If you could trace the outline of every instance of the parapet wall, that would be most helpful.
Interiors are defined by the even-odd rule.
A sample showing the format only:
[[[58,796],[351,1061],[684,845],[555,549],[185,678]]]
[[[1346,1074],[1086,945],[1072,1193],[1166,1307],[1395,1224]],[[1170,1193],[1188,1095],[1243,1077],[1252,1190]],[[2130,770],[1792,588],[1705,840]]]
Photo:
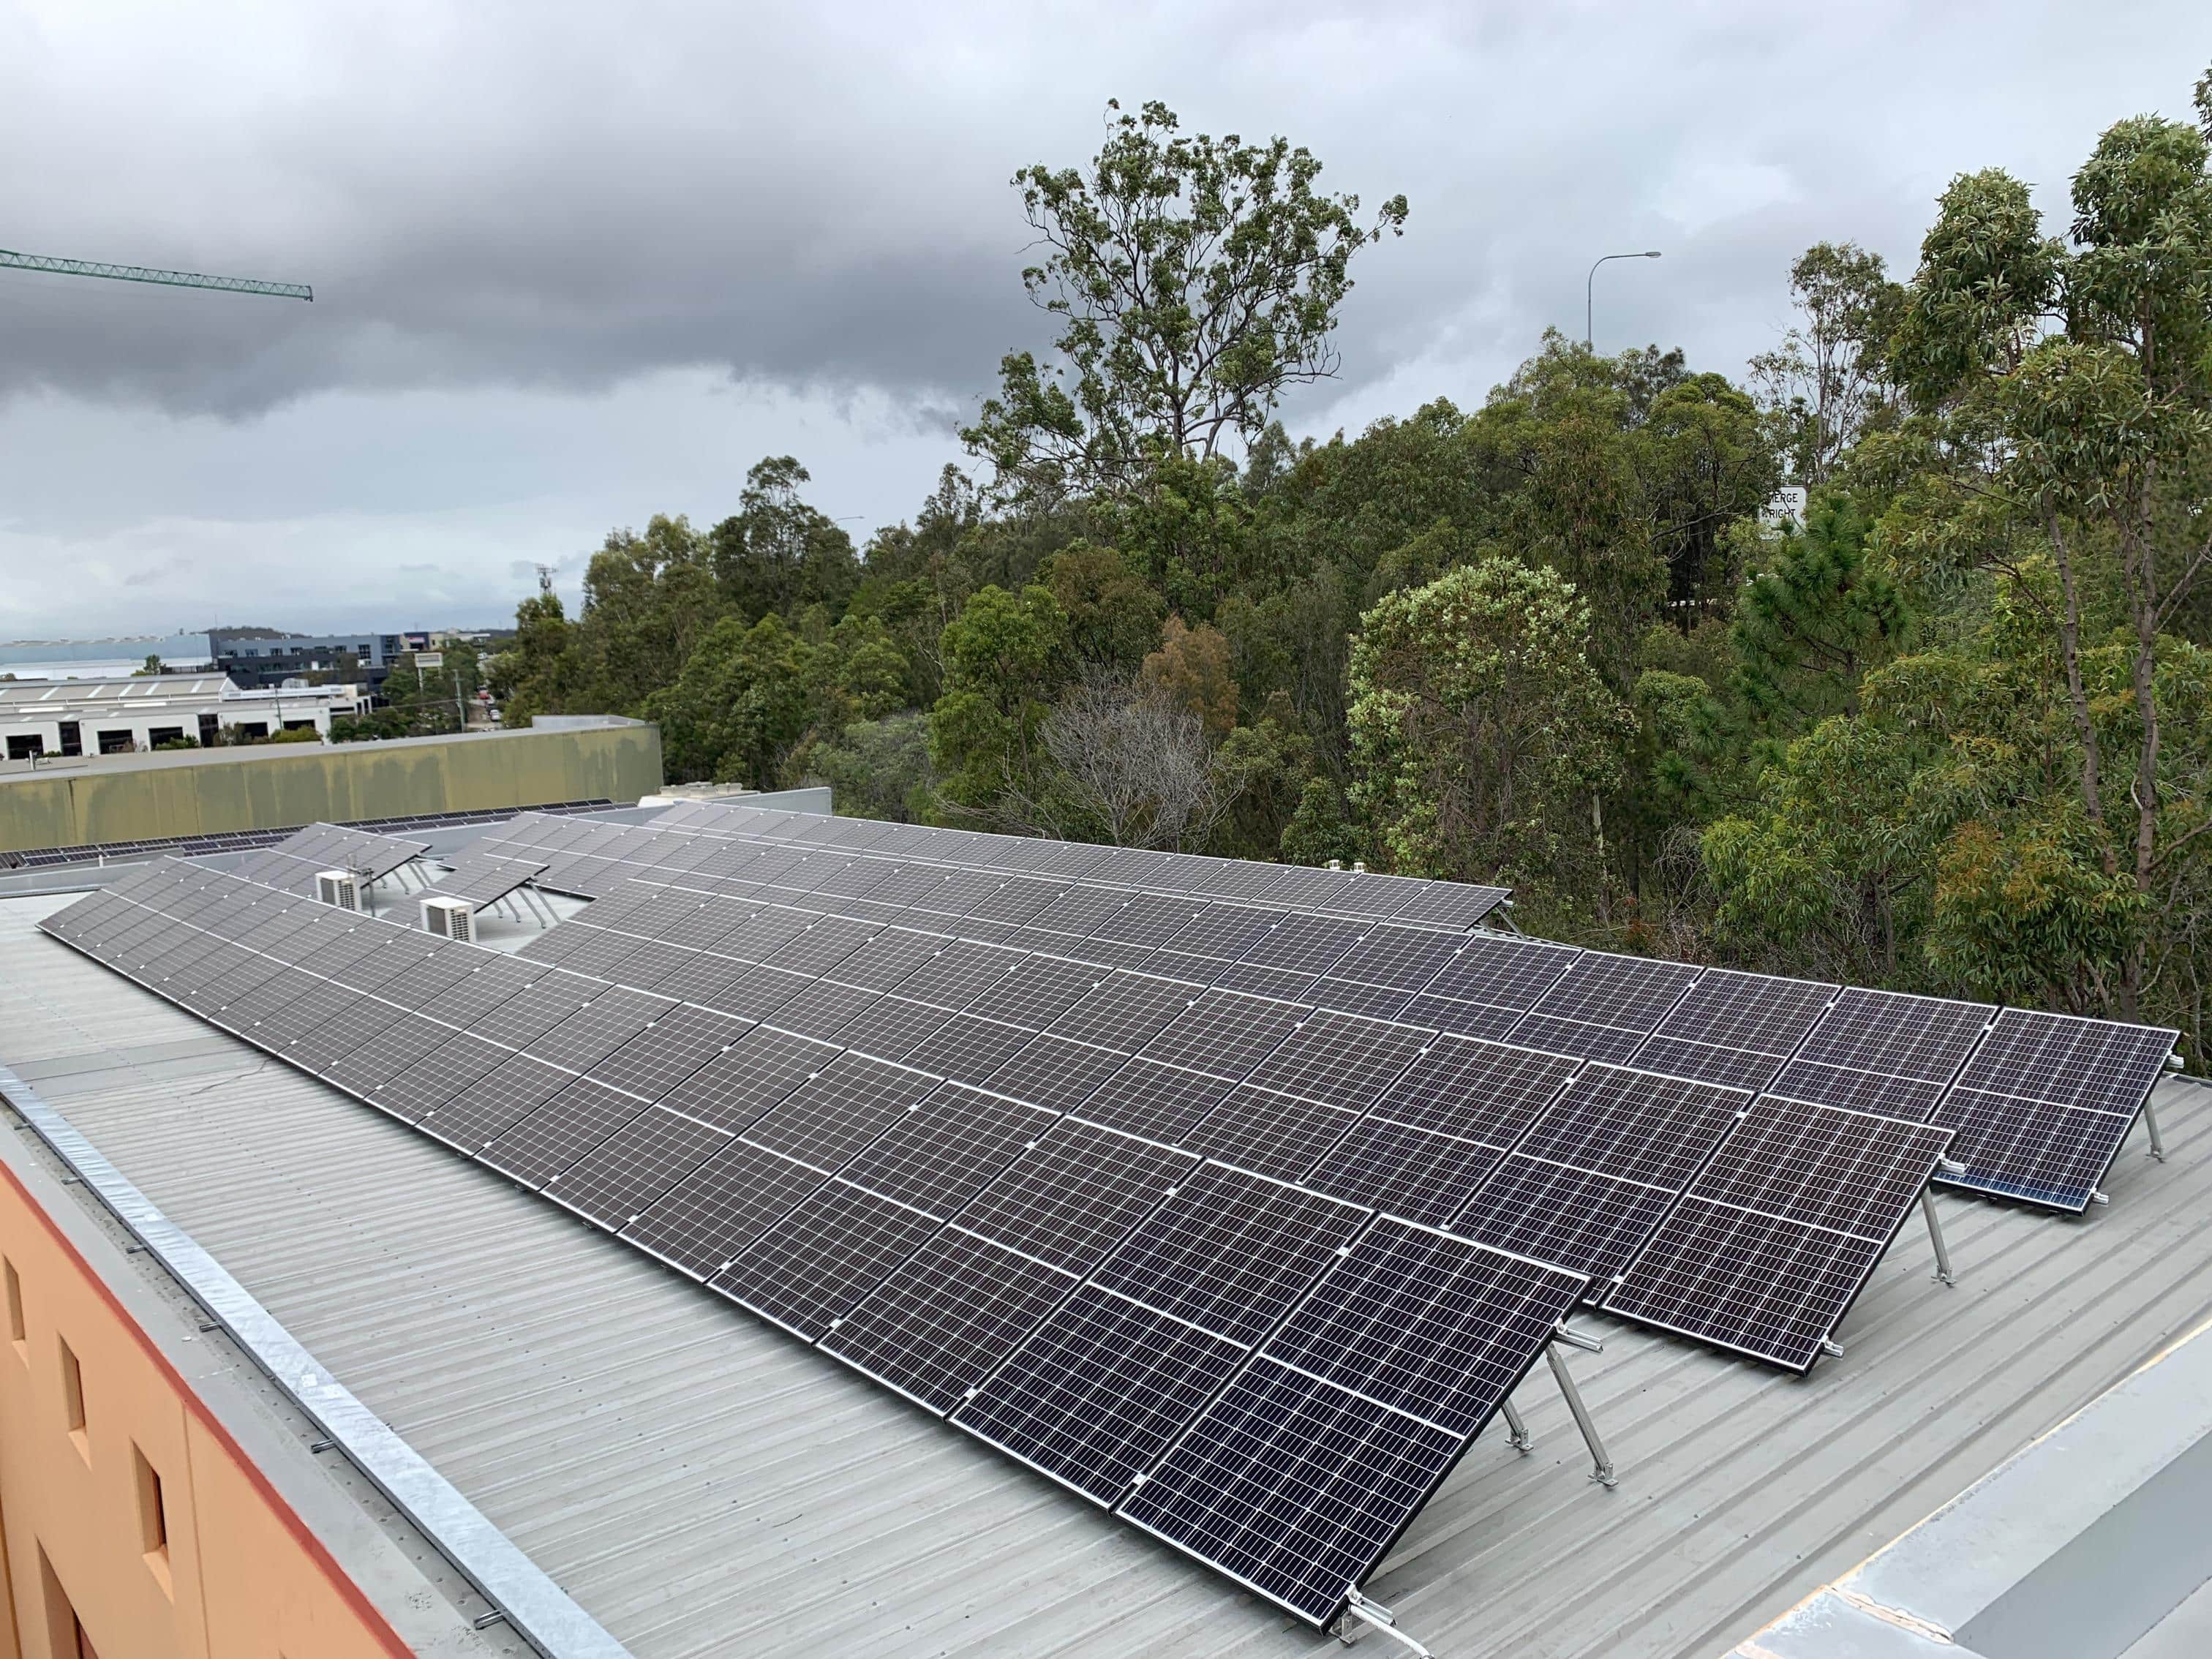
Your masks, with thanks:
[[[340,745],[286,744],[59,762],[0,776],[0,849],[12,850],[172,836],[598,799],[628,804],[658,789],[662,781],[659,734],[653,725],[626,723]]]

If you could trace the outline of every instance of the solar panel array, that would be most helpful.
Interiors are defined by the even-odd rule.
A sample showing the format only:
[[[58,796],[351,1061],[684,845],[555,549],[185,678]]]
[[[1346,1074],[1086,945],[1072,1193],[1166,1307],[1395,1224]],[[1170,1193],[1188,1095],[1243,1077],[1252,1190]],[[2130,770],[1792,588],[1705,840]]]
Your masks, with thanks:
[[[236,873],[245,879],[313,896],[318,875],[332,870],[349,870],[368,883],[380,879],[428,852],[427,844],[319,823],[253,854],[239,866]]]
[[[447,862],[448,870],[426,890],[434,896],[463,899],[478,906],[489,905],[533,880],[548,867],[541,862],[472,849]]]
[[[274,829],[219,831],[194,836],[58,846],[14,851],[0,850],[0,869],[27,869],[166,855],[188,857],[248,851],[271,846],[299,832],[305,825]],[[611,799],[598,799],[560,803],[458,811],[343,823],[342,827],[387,835],[501,823],[526,811],[536,814],[556,815],[604,811],[617,805]]]
[[[1579,1300],[1802,1371],[1814,1363],[1950,1146],[1987,1186],[2041,1158],[2039,1202],[2100,1178],[2154,1080],[2172,1034],[1632,959],[1468,930],[1450,902],[1321,871],[1095,859],[1103,849],[1008,843],[1083,871],[971,868],[963,841],[914,842],[904,826],[689,808],[682,823],[621,827],[524,817],[459,861],[489,880],[525,866],[596,902],[512,958],[370,921],[192,866],[152,866],[48,921],[48,931],[186,1007],[534,1189],[1319,1625],[1335,1616]],[[1850,1108],[1899,1100],[1917,1122]]]
[[[1586,1277],[1034,1102],[743,1015],[426,935],[206,868],[164,860],[47,919],[47,931],[185,1008],[535,1189],[1320,1626],[1331,1621],[1463,1454],[1589,1286]],[[1148,995],[1144,976],[1079,967],[1075,985],[1038,960],[1003,1006],[1131,1058],[1190,1012]],[[951,987],[963,970],[881,927],[843,931],[839,948],[793,934],[825,966],[860,957],[855,978]],[[1464,1038],[1376,1059],[1363,1087],[1401,1085],[1432,1058],[1453,1069],[1435,1093],[1464,1079]],[[1310,1061],[1269,1075],[1288,1090],[1309,1087]]]
[[[583,897],[597,897],[638,862],[649,863],[685,842],[702,836],[731,837],[744,825],[756,837],[946,870],[1028,877],[1069,886],[1260,904],[1278,910],[1398,921],[1460,931],[1480,922],[1510,895],[1504,888],[1055,841],[768,809],[693,803],[672,808],[647,824],[568,826],[536,823],[526,814],[498,838],[504,851],[544,857],[551,865],[541,884]]]
[[[1332,919],[1354,941],[1320,972],[1248,962],[1223,976],[1215,945],[1241,907],[1225,902],[1205,926],[1164,896],[1094,907],[1107,917],[1088,935],[1042,936],[1087,914],[1071,902],[1037,917],[1027,878],[951,866],[938,878],[917,881],[918,865],[878,852],[886,828],[907,836],[939,832],[739,806],[695,804],[628,833],[520,817],[496,834],[506,849],[557,846],[580,885],[609,896],[623,877],[741,894],[777,890],[787,902],[852,918],[954,917],[963,937],[1019,939],[1033,946],[1342,1012],[1507,1042],[1556,1054],[1954,1128],[1959,1169],[1938,1168],[1939,1183],[2078,1213],[2091,1202],[2155,1083],[2177,1034],[2165,1030],[1630,957],[1476,932],[1443,939],[1399,920]],[[945,860],[967,842],[922,842]],[[979,837],[1018,848],[1052,844]]]

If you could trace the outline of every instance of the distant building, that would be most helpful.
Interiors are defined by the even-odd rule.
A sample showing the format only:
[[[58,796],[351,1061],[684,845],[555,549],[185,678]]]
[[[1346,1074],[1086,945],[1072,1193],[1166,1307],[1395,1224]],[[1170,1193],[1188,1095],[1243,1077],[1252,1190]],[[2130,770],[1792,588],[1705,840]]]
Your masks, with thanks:
[[[266,738],[283,731],[313,730],[326,741],[332,715],[353,713],[362,702],[362,688],[350,684],[245,690],[221,673],[205,673],[106,678],[0,682],[0,743],[9,761],[151,750],[187,738],[208,747],[241,738]]]
[[[316,672],[343,671],[374,695],[379,691],[399,656],[428,647],[430,635],[423,630],[307,636],[249,637],[212,629],[208,636],[210,661],[237,684],[248,689],[281,685],[285,680]]]

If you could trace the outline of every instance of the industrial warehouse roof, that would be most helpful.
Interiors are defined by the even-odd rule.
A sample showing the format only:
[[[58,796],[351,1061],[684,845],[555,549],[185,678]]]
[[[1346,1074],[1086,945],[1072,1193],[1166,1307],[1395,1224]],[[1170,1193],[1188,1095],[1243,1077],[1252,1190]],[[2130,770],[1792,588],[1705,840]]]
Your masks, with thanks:
[[[216,672],[101,678],[0,680],[0,708],[15,709],[21,705],[51,708],[57,705],[110,706],[120,703],[162,702],[179,699],[201,699],[240,695],[225,674]]]
[[[724,1652],[738,1638],[826,1653],[1306,1655],[1337,1649],[980,1445],[492,1175],[201,1024],[32,931],[55,899],[0,903],[0,1054],[639,1658]],[[2179,1083],[2160,1096],[2172,1161],[2149,1164],[2137,1138],[2107,1183],[2113,1203],[2079,1223],[1948,1195],[1940,1200],[1962,1282],[1952,1291],[1930,1283],[1925,1235],[1906,1232],[1840,1334],[1848,1352],[1801,1380],[1590,1315],[1607,1352],[1571,1358],[1622,1474],[1613,1492],[1590,1484],[1581,1444],[1541,1370],[1519,1395],[1539,1444],[1527,1458],[1486,1435],[1366,1589],[1440,1655],[1715,1655],[1865,1558],[2212,1311],[2209,1096]]]

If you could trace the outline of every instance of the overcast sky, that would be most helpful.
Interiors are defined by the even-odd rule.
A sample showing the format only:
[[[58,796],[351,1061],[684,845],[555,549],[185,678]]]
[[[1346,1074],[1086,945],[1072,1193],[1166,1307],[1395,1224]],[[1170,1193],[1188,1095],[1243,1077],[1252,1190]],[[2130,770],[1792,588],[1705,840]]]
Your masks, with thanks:
[[[1325,435],[1442,395],[1474,404],[1554,325],[1580,332],[1586,268],[1599,252],[1657,246],[1666,257],[1599,273],[1598,346],[1660,342],[1732,374],[1788,326],[1787,264],[1812,240],[1856,239],[1909,271],[1935,196],[1955,172],[2002,164],[2062,211],[2068,176],[2111,120],[2150,109],[2182,116],[2212,45],[2203,0],[1820,4],[1216,3],[748,6],[403,0],[341,6],[294,0],[0,0],[0,247],[311,283],[314,304],[0,271],[0,640],[258,623],[306,629],[483,623],[509,618],[538,560],[559,564],[568,593],[605,531],[665,511],[719,520],[763,454],[794,453],[814,473],[811,498],[860,538],[914,512],[1006,350],[1041,338],[1018,280],[1028,236],[1008,176],[1027,161],[1079,162],[1097,149],[1105,100],[1164,99],[1193,130],[1288,136],[1320,155],[1333,189],[1412,199],[1407,234],[1364,254],[1342,323],[1343,377],[1286,408],[1293,430]]]

